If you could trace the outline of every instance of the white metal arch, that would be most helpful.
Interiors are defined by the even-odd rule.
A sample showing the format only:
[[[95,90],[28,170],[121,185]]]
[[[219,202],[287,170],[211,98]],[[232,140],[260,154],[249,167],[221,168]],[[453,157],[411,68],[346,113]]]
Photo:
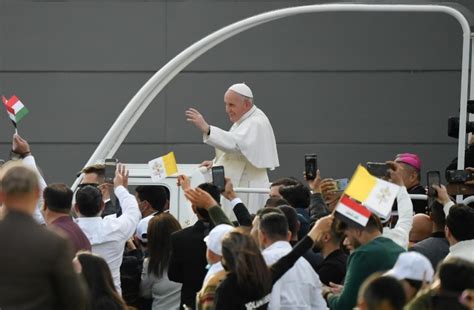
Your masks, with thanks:
[[[469,54],[470,48],[470,26],[465,17],[457,10],[448,6],[440,5],[416,5],[392,4],[380,5],[358,4],[322,4],[285,8],[260,14],[237,22],[223,28],[203,38],[187,48],[171,60],[146,82],[131,100],[116,120],[98,146],[86,164],[86,166],[95,163],[101,159],[113,157],[125,138],[151,102],[172,79],[182,70],[197,58],[216,45],[244,31],[266,23],[286,17],[307,13],[340,12],[426,12],[447,14],[455,18],[461,26],[463,33],[460,108],[460,119],[458,147],[458,169],[464,169],[464,154],[465,150],[468,89]],[[72,187],[76,188],[83,176],[76,179]]]

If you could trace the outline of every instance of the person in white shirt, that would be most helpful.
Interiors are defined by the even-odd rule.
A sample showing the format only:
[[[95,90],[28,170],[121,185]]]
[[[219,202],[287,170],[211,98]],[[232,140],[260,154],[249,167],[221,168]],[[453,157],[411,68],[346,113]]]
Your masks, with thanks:
[[[12,155],[18,159],[21,159],[24,164],[32,169],[37,172],[40,188],[40,193],[42,193],[47,186],[45,181],[37,167],[35,160],[33,156],[28,142],[19,135],[18,134],[14,134],[12,142]],[[41,194],[38,200],[37,206],[33,215],[34,218],[39,224],[44,225],[45,221],[43,216],[40,211],[41,207],[43,204],[43,195]]]
[[[286,272],[274,285],[272,291],[268,309],[327,309],[326,303],[322,296],[322,285],[318,275],[307,261],[303,258],[299,258],[293,267]],[[289,230],[287,220],[284,215],[276,213],[269,213],[262,216],[260,220],[258,237],[260,245],[263,249],[262,254],[268,266],[273,264],[292,250],[292,246],[289,242],[291,234]]]
[[[413,220],[413,205],[407,190],[403,185],[400,189],[396,199],[397,203],[398,211],[398,219],[396,224],[393,228],[387,227],[383,227],[383,236],[388,238],[392,240],[399,245],[405,249],[407,249],[409,244],[409,234],[412,228]]]
[[[228,132],[215,126],[210,126],[198,110],[191,108],[186,111],[187,120],[195,125],[203,134],[203,142],[214,147],[216,151],[216,155],[213,161],[204,161],[201,165],[209,169],[213,166],[224,166],[226,176],[230,178],[234,184],[240,187],[268,188],[269,184],[267,169],[272,170],[279,166],[278,155],[274,133],[270,122],[265,113],[255,106],[253,102],[253,94],[250,88],[242,82],[229,87],[224,96],[225,108],[230,120],[233,124]],[[239,196],[252,214],[263,207],[267,197],[263,194],[240,194]],[[223,208],[227,215],[233,217],[232,211],[228,205],[223,203]]]
[[[445,232],[446,238],[450,244],[449,253],[446,257],[445,261],[451,257],[455,257],[467,260],[467,261],[474,262],[474,226],[471,224],[474,223],[474,208],[462,204],[456,205],[450,198],[447,192],[446,187],[442,185],[440,187],[433,184],[433,186],[437,193],[437,201],[443,205],[443,209],[446,216],[446,221]]]
[[[141,214],[136,200],[134,196],[130,194],[126,188],[128,184],[128,172],[124,165],[118,164],[114,180],[115,194],[119,201],[122,208],[122,214],[119,218],[114,214],[102,218],[100,215],[104,205],[101,192],[97,187],[91,186],[85,186],[80,188],[76,194],[76,201],[74,208],[78,216],[76,222],[83,231],[89,240],[92,246],[92,252],[101,256],[105,259],[110,268],[116,289],[121,293],[120,278],[120,268],[122,261],[124,248],[126,241],[132,237],[134,233],[138,223],[141,218]]]
[[[104,217],[109,215],[116,214],[118,218],[122,213],[121,207],[119,202],[113,194],[113,184],[107,183],[105,181],[105,164],[94,164],[86,167],[81,171],[83,176],[80,186],[90,185],[97,186],[101,190],[104,203],[104,207],[101,213],[101,216]]]
[[[387,162],[390,166],[390,180],[401,187],[397,196],[398,220],[396,224],[393,228],[387,227],[383,227],[383,236],[390,239],[405,249],[407,249],[409,244],[409,234],[412,228],[413,220],[413,205],[403,180],[403,167],[399,163],[391,162]]]
[[[137,227],[136,232],[136,236],[143,244],[147,244],[147,237],[146,237],[149,221],[156,215],[169,210],[169,201],[170,195],[169,191],[165,186],[157,185],[147,185],[143,186],[137,186],[135,190],[135,195],[142,217]]]

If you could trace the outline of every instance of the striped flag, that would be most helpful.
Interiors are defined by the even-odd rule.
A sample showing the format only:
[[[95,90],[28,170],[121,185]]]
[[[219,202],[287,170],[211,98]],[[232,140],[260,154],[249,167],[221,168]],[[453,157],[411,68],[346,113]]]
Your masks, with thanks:
[[[177,173],[178,169],[175,157],[174,152],[171,152],[166,155],[153,160],[149,161],[148,165],[152,172],[151,175],[152,181],[157,182],[167,177]]]
[[[3,95],[2,98],[3,104],[4,104],[8,114],[15,126],[29,113],[28,109],[24,106],[22,102],[14,95],[9,99],[7,100]]]
[[[387,218],[391,212],[394,201],[400,189],[400,186],[377,178],[371,175],[363,166],[359,165],[349,184],[344,193],[346,195],[359,202],[380,217]]]
[[[358,224],[360,226],[365,227],[368,221],[370,216],[372,213],[365,207],[348,196],[343,194],[342,197],[338,203],[335,210],[335,216],[341,219],[342,221],[352,223]]]

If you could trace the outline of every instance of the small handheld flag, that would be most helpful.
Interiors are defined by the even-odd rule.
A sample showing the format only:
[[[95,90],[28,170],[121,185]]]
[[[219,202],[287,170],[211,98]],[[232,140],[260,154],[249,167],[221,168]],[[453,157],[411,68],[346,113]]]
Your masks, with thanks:
[[[13,124],[15,128],[16,129],[17,129],[17,125],[29,112],[29,111],[18,98],[18,97],[14,95],[9,99],[7,100],[3,95],[2,97],[2,101]]]
[[[157,182],[169,176],[177,173],[178,169],[175,157],[174,152],[171,152],[166,155],[153,160],[149,161],[148,165],[152,172],[151,177],[152,177],[152,181]]]
[[[389,216],[394,201],[401,187],[394,184],[377,178],[373,176],[363,167],[359,165],[335,210],[338,215],[342,216],[342,220],[349,220],[362,226],[366,225],[369,218],[372,213],[385,218]]]

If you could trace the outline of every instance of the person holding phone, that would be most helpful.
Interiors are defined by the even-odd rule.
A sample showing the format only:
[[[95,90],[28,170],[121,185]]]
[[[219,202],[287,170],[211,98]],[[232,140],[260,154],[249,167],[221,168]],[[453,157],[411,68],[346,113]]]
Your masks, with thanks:
[[[396,156],[395,162],[402,165],[403,169],[403,182],[409,194],[426,194],[426,190],[421,184],[421,161],[418,155],[409,153],[403,153]],[[413,200],[413,208],[415,213],[426,213],[426,209],[427,203],[421,200]]]
[[[216,157],[211,161],[204,161],[201,165],[209,169],[213,166],[224,166],[227,175],[237,187],[247,187],[268,188],[269,181],[266,169],[273,169],[279,166],[279,161],[274,133],[270,122],[265,113],[255,106],[253,102],[253,94],[250,88],[244,83],[231,85],[224,95],[225,108],[230,120],[233,124],[228,132],[215,126],[209,125],[203,116],[198,110],[191,108],[186,111],[187,121],[193,123],[203,134],[203,142],[214,147],[216,151]],[[256,211],[264,206],[266,198],[264,194],[245,194],[239,196],[252,213],[256,213]],[[225,210],[228,215],[232,215],[232,211],[227,205],[223,204]]]

